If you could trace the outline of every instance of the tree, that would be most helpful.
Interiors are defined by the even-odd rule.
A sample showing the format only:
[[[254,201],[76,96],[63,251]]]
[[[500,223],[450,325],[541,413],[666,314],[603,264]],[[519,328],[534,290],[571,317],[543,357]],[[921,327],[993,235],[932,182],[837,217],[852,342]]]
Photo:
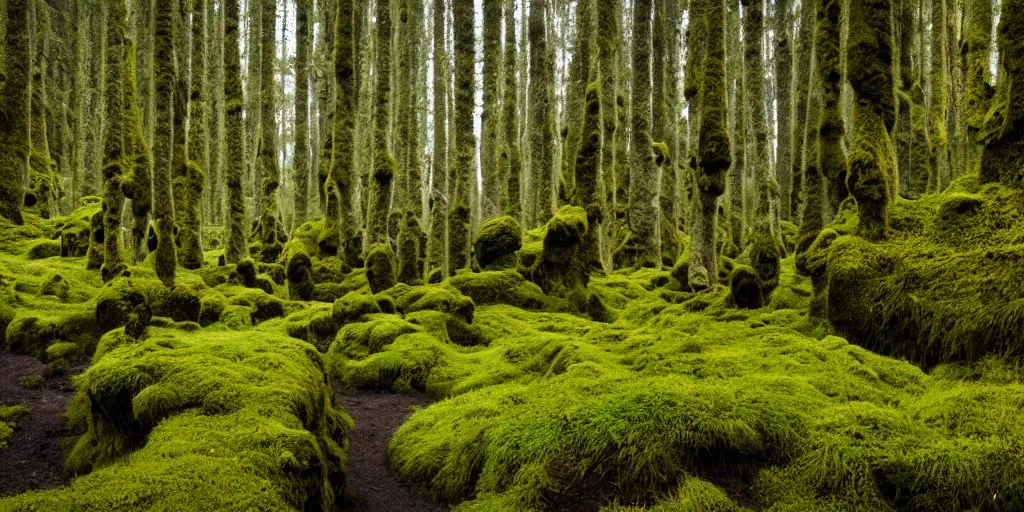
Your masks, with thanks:
[[[529,8],[528,35],[530,54],[529,110],[531,119],[530,145],[530,186],[526,188],[532,193],[531,219],[527,226],[533,226],[545,223],[553,215],[552,170],[553,148],[555,133],[549,86],[553,81],[554,70],[549,54],[548,43],[545,25],[545,18],[548,7],[548,0],[531,0]],[[457,97],[456,106],[457,110],[461,102]]]
[[[106,61],[105,112],[108,122],[104,135],[103,200],[103,215],[104,257],[101,274],[104,281],[109,281],[121,274],[126,269],[121,244],[121,212],[124,199],[121,189],[121,181],[126,161],[125,145],[128,126],[128,120],[126,115],[124,65],[128,56],[125,43],[125,22],[127,10],[124,0],[108,0],[107,5]]]
[[[776,165],[776,173],[780,188],[780,212],[782,220],[791,220],[791,204],[792,170],[793,155],[791,123],[793,92],[793,55],[791,41],[792,24],[790,17],[791,5],[789,0],[775,0],[775,21],[776,45],[774,51],[777,70],[776,77],[776,89],[778,97],[778,110],[777,127],[778,131]]]
[[[434,64],[433,115],[434,120],[433,143],[431,158],[432,188],[430,192],[430,240],[428,246],[428,262],[431,273],[439,278],[447,277],[448,237],[447,221],[449,196],[447,154],[448,145],[447,98],[448,57],[446,52],[445,35],[445,0],[433,0],[433,60]]]
[[[501,212],[521,221],[522,211],[520,185],[523,166],[520,142],[520,129],[518,103],[518,67],[515,21],[515,0],[505,0],[505,41],[504,68],[505,86],[504,90],[502,122],[505,129],[502,154],[503,162],[503,178],[501,185]]]
[[[481,152],[480,156],[483,181],[482,205],[482,218],[494,217],[501,214],[501,172],[499,172],[499,146],[498,141],[500,124],[499,83],[500,71],[502,67],[501,47],[502,0],[483,2],[483,99]]]
[[[983,127],[992,93],[988,86],[989,74],[990,36],[992,28],[992,0],[967,0],[966,26],[964,36],[967,54],[967,68],[965,90],[965,103],[968,139],[968,169],[979,169],[982,146],[977,141],[978,134]]]
[[[454,66],[455,76],[453,133],[454,139],[454,163],[452,175],[452,200],[448,214],[449,244],[448,268],[452,271],[469,267],[471,202],[470,188],[475,183],[474,172],[475,139],[473,126],[475,49],[474,44],[474,0],[452,0],[454,31]]]
[[[129,165],[129,173],[123,177],[121,187],[126,198],[131,199],[131,207],[133,219],[130,245],[133,262],[137,264],[143,261],[148,253],[149,216],[152,209],[152,161],[150,155],[150,147],[146,140],[142,120],[142,114],[139,106],[136,82],[135,47],[130,39],[126,41],[129,57],[124,75],[126,97],[125,101],[127,132],[125,144],[126,148],[126,165]]]
[[[334,21],[334,50],[335,107],[331,143],[331,171],[324,185],[326,228],[317,243],[324,254],[341,254],[348,265],[357,266],[360,261],[361,239],[353,228],[356,223],[357,216],[353,206],[353,193],[352,188],[354,173],[353,151],[357,92],[355,81],[355,22],[357,5],[348,1],[338,1]]]
[[[841,143],[844,131],[840,100],[842,71],[840,64],[841,23],[842,19],[842,0],[822,0],[817,13],[816,40],[817,75],[822,83],[822,100],[818,140],[819,148],[818,163],[825,182],[825,189],[828,199],[829,218],[837,211],[840,203],[848,194],[846,184],[848,170],[846,158]]]
[[[895,120],[895,101],[892,83],[892,44],[890,20],[891,0],[851,0],[849,4],[849,33],[855,35],[848,41],[848,78],[855,95],[853,118],[854,140],[849,156],[849,188],[858,205],[859,217],[858,234],[868,240],[881,240],[887,236],[888,220],[888,208],[896,195],[895,186],[897,180],[892,144],[888,134]]]
[[[621,45],[621,5],[619,0],[594,0],[597,19],[596,43],[597,57],[597,72],[601,85],[600,89],[601,99],[600,109],[601,113],[601,155],[599,164],[606,192],[605,202],[608,207],[605,211],[607,217],[603,224],[606,228],[607,244],[610,250],[617,227],[617,216],[618,205],[616,180],[615,137],[617,131],[622,131],[618,125],[619,107],[617,100],[618,51]]]
[[[174,63],[174,19],[177,2],[156,2],[154,14],[155,18],[154,56],[155,110],[153,151],[154,155],[154,179],[153,188],[155,197],[153,213],[156,227],[157,241],[155,266],[157,275],[168,289],[174,287],[177,259],[174,235],[174,206],[171,182],[174,146],[173,132],[176,73]]]
[[[633,72],[631,130],[631,159],[628,224],[632,239],[626,264],[630,266],[659,268],[661,261],[661,242],[658,230],[658,215],[657,202],[659,182],[652,146],[651,131],[651,43],[651,0],[635,0],[633,6],[634,23],[633,30]]]
[[[260,59],[261,79],[260,99],[261,138],[258,158],[260,167],[261,185],[259,193],[262,203],[262,211],[259,224],[261,245],[258,256],[260,261],[267,263],[275,262],[279,256],[283,247],[279,239],[278,209],[276,196],[279,183],[279,176],[276,114],[276,81],[275,72],[276,50],[276,0],[262,0]]]
[[[690,287],[703,288],[715,285],[717,280],[718,257],[715,240],[717,205],[718,197],[725,191],[725,175],[731,164],[731,145],[726,124],[724,14],[724,3],[713,0],[705,5],[703,11],[708,44],[706,55],[703,61],[701,114],[700,137],[695,183],[697,188],[695,213],[691,230],[691,259],[688,271]]]
[[[6,78],[2,83],[2,97],[4,101],[0,102],[0,166],[0,215],[15,224],[23,225],[22,206],[25,194],[23,177],[27,174],[29,151],[30,117],[29,103],[31,62],[28,0],[6,0],[7,23],[5,41]]]
[[[949,58],[948,51],[947,0],[932,0],[932,39],[931,64],[931,94],[929,128],[929,140],[931,148],[931,170],[928,181],[928,192],[935,193],[941,192],[950,180],[950,151],[948,131]]]
[[[367,236],[371,244],[389,243],[388,236],[388,221],[393,181],[398,170],[398,164],[391,151],[390,139],[391,105],[392,96],[391,83],[391,67],[392,25],[390,0],[376,0],[376,25],[377,29],[376,50],[376,58],[374,68],[375,82],[375,95],[374,160],[372,180],[370,184],[370,207],[367,211]]]
[[[306,221],[308,206],[308,184],[310,155],[309,144],[309,96],[308,54],[310,45],[309,16],[310,0],[297,0],[296,11],[296,47],[295,74],[296,78],[295,103],[295,152],[293,173],[295,185],[293,226],[297,227]]]
[[[225,20],[224,61],[225,75],[224,83],[225,109],[225,158],[224,177],[227,200],[225,262],[233,264],[239,263],[248,256],[246,209],[244,199],[243,183],[245,150],[245,142],[243,126],[243,98],[241,74],[239,23],[239,0],[224,0]]]
[[[201,243],[201,201],[205,177],[207,131],[206,104],[204,92],[206,79],[205,68],[206,8],[203,0],[192,0],[191,15],[191,62],[190,83],[191,95],[189,103],[189,128],[184,175],[178,178],[183,180],[181,195],[185,203],[176,203],[176,217],[178,221],[179,252],[179,262],[184,268],[197,269],[203,265],[203,255]],[[184,67],[184,58],[180,63]]]

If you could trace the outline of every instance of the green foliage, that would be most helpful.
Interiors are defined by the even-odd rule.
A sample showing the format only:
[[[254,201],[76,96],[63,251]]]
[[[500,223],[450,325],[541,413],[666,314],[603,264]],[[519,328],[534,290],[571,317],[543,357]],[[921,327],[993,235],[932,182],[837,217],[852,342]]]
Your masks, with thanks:
[[[0,405],[0,451],[5,450],[8,446],[10,440],[13,435],[14,429],[20,416],[29,413],[29,408],[22,405]]]

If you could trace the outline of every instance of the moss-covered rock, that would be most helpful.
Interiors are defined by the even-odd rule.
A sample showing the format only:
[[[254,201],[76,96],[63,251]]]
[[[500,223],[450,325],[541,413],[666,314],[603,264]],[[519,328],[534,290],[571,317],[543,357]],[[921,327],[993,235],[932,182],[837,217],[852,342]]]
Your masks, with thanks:
[[[396,268],[397,263],[394,253],[389,243],[380,243],[374,245],[368,250],[366,258],[366,277],[372,293],[378,293],[388,289],[395,285],[397,281]]]
[[[471,299],[478,305],[493,304],[507,304],[526,309],[543,309],[546,304],[546,298],[541,289],[535,283],[528,281],[515,270],[505,270],[501,271],[489,271],[476,273],[470,272],[460,272],[444,282]]]
[[[478,265],[484,270],[502,270],[515,268],[518,263],[517,253],[522,246],[522,228],[514,218],[509,216],[503,216],[490,219],[481,224],[474,241],[474,254]]]
[[[43,259],[60,256],[62,255],[62,245],[60,240],[40,240],[30,245],[25,254],[26,258],[34,260]]]

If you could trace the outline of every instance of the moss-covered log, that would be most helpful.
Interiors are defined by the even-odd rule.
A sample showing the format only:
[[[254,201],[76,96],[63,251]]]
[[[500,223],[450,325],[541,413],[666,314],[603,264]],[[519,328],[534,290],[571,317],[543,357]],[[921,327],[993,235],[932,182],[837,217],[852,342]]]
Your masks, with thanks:
[[[27,173],[29,151],[30,111],[29,99],[31,62],[30,47],[29,0],[8,0],[6,4],[5,59],[6,68],[5,79],[2,84],[3,100],[0,104],[0,215],[18,225],[23,223],[22,210],[25,193],[24,177]]]

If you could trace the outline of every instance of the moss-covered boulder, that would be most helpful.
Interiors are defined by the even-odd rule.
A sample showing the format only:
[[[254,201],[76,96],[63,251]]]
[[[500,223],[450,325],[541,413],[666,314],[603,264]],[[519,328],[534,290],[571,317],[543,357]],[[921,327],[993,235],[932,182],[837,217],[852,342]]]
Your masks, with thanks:
[[[366,260],[366,277],[372,293],[378,293],[394,286],[397,282],[397,263],[395,255],[389,243],[380,243],[371,246],[367,253]]]
[[[515,268],[518,264],[518,252],[522,246],[522,228],[514,218],[509,216],[502,216],[486,220],[481,224],[473,241],[474,255],[480,268],[484,270],[502,270]]]

